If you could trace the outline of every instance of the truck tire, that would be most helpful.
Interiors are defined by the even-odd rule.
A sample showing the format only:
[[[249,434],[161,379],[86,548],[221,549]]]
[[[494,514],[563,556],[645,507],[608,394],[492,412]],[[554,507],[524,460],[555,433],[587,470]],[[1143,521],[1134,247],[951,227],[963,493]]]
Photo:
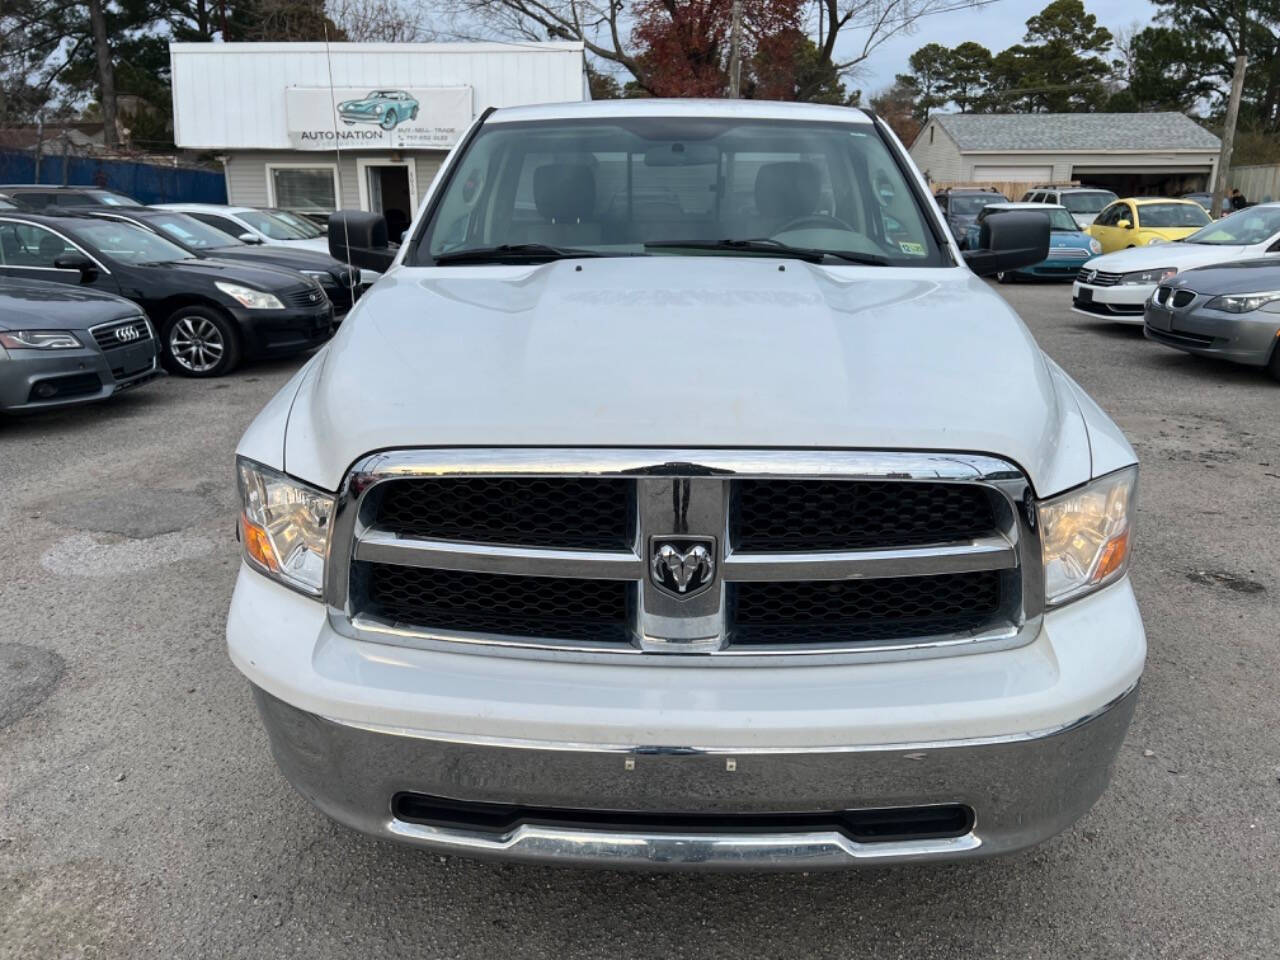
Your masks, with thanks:
[[[215,308],[201,305],[179,307],[164,323],[162,337],[162,356],[167,369],[180,375],[198,378],[218,377],[230,372],[239,364],[240,348],[237,332],[233,323],[225,314]]]

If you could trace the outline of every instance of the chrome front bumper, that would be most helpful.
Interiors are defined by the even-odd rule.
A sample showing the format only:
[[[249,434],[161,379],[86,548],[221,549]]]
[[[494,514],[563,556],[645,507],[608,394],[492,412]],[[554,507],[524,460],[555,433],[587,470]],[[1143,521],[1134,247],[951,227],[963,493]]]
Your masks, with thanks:
[[[280,769],[303,797],[340,823],[365,833],[458,855],[615,868],[808,869],[988,856],[1011,852],[1048,839],[1081,818],[1103,793],[1137,699],[1137,686],[1087,716],[1057,729],[1004,737],[871,747],[770,750],[622,747],[431,736],[333,721],[296,708],[254,686],[255,697]],[[736,814],[789,814],[929,806],[962,803],[973,810],[973,827],[961,836],[860,841],[836,830],[736,830],[727,823]],[[402,820],[393,811],[393,797],[404,792],[471,803],[596,812],[591,823],[538,822],[535,815],[504,831]],[[654,829],[600,824],[599,811],[651,813],[677,825]],[[678,815],[726,815],[726,826],[680,830]]]

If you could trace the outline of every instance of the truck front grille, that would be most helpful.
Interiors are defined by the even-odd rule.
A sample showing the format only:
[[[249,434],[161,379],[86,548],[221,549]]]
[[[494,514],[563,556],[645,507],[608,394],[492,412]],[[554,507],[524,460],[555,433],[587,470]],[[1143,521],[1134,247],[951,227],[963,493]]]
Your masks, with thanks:
[[[990,496],[978,486],[942,483],[881,481],[762,479],[737,481],[734,485],[735,498],[731,513],[735,547],[740,550],[783,551],[842,550],[870,547],[901,546],[950,541],[980,536],[994,529],[995,521]]]
[[[1016,467],[995,458],[946,454],[770,452],[452,450],[378,454],[357,465],[346,482],[335,519],[327,589],[334,628],[356,638],[414,645],[457,645],[530,655],[695,653],[721,655],[852,653],[920,646],[925,654],[977,643],[1011,644],[1026,637],[1029,622],[1038,615],[1039,549],[1024,506],[1031,489]]]

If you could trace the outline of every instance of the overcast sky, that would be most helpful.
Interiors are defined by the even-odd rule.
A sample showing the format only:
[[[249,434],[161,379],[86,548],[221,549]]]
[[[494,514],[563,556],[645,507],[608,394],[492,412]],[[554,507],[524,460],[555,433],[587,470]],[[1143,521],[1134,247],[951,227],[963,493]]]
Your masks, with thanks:
[[[864,72],[846,82],[849,89],[863,89],[863,103],[873,93],[891,84],[895,74],[907,72],[907,59],[918,48],[930,42],[937,42],[950,47],[971,39],[996,52],[1022,40],[1026,20],[1047,6],[1050,0],[999,0],[985,8],[941,14],[923,20],[914,34],[896,37],[879,47],[864,64]],[[1147,25],[1154,19],[1156,9],[1148,0],[1084,0],[1087,11],[1098,17],[1099,23],[1115,33],[1136,24]],[[846,52],[859,46],[865,39],[851,34],[837,49]]]

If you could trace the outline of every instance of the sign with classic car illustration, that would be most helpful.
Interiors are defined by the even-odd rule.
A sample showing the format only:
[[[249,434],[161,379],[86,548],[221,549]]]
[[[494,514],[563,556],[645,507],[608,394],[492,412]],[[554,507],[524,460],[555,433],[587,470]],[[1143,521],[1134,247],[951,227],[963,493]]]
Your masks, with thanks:
[[[293,147],[302,150],[363,149],[448,149],[454,145],[472,119],[472,92],[470,87],[416,88],[385,86],[376,88],[315,88],[291,87],[286,89],[286,107],[289,137]]]

